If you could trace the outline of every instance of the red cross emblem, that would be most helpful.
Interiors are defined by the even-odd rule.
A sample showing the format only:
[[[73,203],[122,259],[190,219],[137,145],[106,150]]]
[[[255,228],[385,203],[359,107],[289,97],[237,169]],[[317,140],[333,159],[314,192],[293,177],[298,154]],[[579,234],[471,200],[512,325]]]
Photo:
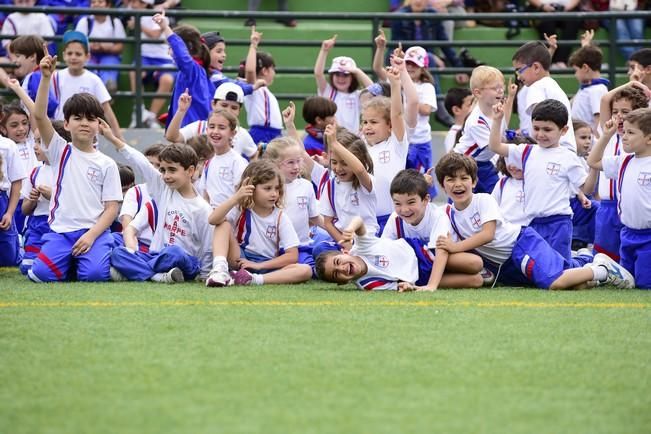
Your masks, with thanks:
[[[359,200],[357,192],[355,192],[351,194],[350,200],[351,204],[355,206],[359,206]]]
[[[221,166],[223,167],[219,167],[218,172],[219,177],[223,179],[228,179],[232,178],[232,172],[229,167],[227,167]]]
[[[29,158],[29,153],[27,147],[21,147],[19,150],[19,156],[24,160],[30,159]]]
[[[524,202],[524,192],[521,190],[516,193],[516,201],[520,203]]]
[[[274,239],[276,238],[277,229],[276,226],[272,225],[268,225],[266,229],[265,235],[267,238]]]
[[[383,256],[376,256],[375,259],[375,265],[379,267],[384,268],[388,267],[390,262],[387,257],[382,255]]]
[[[356,98],[348,97],[350,98],[346,98],[345,103],[347,109],[352,109],[356,104]]]
[[[481,219],[479,213],[477,212],[470,219],[473,226],[474,227],[478,230],[481,226]]]
[[[297,198],[297,202],[299,209],[306,209],[307,207],[308,202],[308,198],[305,196],[298,196]]]
[[[561,164],[551,162],[547,164],[546,171],[548,175],[552,176],[557,175],[560,171]]]
[[[87,172],[87,177],[91,183],[98,183],[100,180],[101,173],[100,169],[93,167],[88,167]]]
[[[637,181],[640,186],[647,186],[651,184],[651,172],[640,172],[639,177],[638,175]]]
[[[390,160],[390,151],[383,151],[381,152],[380,152],[378,157],[379,161],[380,162],[384,164],[389,162]]]

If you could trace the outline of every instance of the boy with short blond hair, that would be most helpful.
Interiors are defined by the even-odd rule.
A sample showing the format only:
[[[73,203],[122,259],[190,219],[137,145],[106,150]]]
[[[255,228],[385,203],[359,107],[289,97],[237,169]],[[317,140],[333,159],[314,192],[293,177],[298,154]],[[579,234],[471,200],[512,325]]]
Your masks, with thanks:
[[[482,65],[473,70],[470,80],[470,88],[476,100],[476,104],[465,121],[462,137],[452,151],[472,157],[478,164],[478,181],[475,192],[491,193],[499,177],[495,167],[491,160],[495,155],[488,146],[488,141],[493,121],[492,106],[502,101],[504,94],[504,75],[494,67]]]

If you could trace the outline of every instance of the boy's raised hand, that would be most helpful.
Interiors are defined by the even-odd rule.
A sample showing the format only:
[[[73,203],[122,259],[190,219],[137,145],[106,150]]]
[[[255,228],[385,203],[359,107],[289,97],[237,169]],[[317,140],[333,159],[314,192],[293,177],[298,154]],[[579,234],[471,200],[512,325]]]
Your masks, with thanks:
[[[581,42],[581,47],[583,47],[587,46],[591,44],[594,37],[594,30],[590,29],[585,31],[582,35],[580,40]]]
[[[178,111],[186,112],[189,110],[192,100],[192,98],[189,92],[187,87],[179,97],[178,104]]]
[[[165,30],[170,27],[169,26],[169,21],[167,17],[165,15],[165,10],[164,10],[159,13],[155,14],[152,19],[154,23],[155,23],[162,29],[160,30]]]
[[[403,57],[393,56],[390,59],[390,63],[392,67],[396,68],[400,71],[406,71],[406,63]]]
[[[618,117],[617,116],[613,116],[613,117],[605,122],[603,126],[603,135],[607,137],[612,137],[615,133],[617,129],[619,121]]]
[[[557,36],[556,34],[548,35],[544,32],[544,38],[548,45],[548,50],[553,56],[553,53],[557,50],[558,46],[557,40]]]
[[[52,56],[50,55],[47,47],[47,43],[43,43],[43,48],[45,55],[41,60],[39,64],[42,76],[49,78],[56,69],[57,56]]]
[[[99,124],[99,130],[100,134],[113,144],[118,140],[116,136],[114,134],[110,126],[109,125],[104,119],[98,118]]]
[[[389,81],[392,85],[396,83],[400,84],[400,70],[396,67],[390,66],[392,67],[387,67],[386,70],[387,76]]]
[[[322,41],[321,50],[327,52],[334,47],[336,42],[337,34],[335,34],[332,38]]]
[[[398,44],[398,47],[395,48],[392,54],[393,56],[401,58],[405,58],[404,57],[405,54],[402,48],[402,44],[400,41]]]
[[[386,47],[386,42],[387,42],[385,34],[383,30],[384,29],[379,29],[379,34],[375,37],[374,41],[377,48],[378,49],[384,50]]]
[[[283,120],[285,125],[289,124],[293,124],[295,119],[295,104],[291,100],[288,105],[282,112]]]
[[[261,41],[263,33],[259,32],[256,31],[256,27],[251,25],[251,29],[250,42],[253,46],[257,47]]]
[[[498,103],[492,106],[493,115],[493,119],[496,120],[500,120],[503,118],[504,114],[504,107],[502,103]]]
[[[507,94],[508,98],[515,98],[516,95],[518,90],[518,84],[514,83],[512,78],[510,76],[508,83],[507,90]]]

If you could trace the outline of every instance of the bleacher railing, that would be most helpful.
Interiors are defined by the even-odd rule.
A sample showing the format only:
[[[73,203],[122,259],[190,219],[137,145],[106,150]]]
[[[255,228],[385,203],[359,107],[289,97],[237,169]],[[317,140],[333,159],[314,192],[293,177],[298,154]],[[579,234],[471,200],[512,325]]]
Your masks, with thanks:
[[[369,61],[357,63],[371,65],[374,52],[374,39],[383,22],[398,20],[467,21],[523,21],[570,20],[577,21],[596,20],[607,25],[608,39],[592,41],[600,46],[608,48],[608,79],[614,84],[618,73],[626,73],[626,67],[617,66],[617,45],[649,47],[651,40],[617,40],[616,20],[640,18],[647,20],[651,19],[651,11],[566,12],[560,13],[532,12],[484,13],[453,14],[417,13],[297,12],[269,12],[190,10],[168,9],[165,15],[181,20],[185,18],[206,18],[242,20],[248,18],[281,20],[290,18],[305,21],[363,21],[371,23],[368,41],[353,41],[337,40],[337,47],[369,47]],[[34,12],[80,16],[93,14],[135,18],[132,35],[125,38],[91,38],[91,42],[120,42],[133,45],[133,63],[105,66],[93,65],[92,69],[106,69],[124,71],[134,71],[138,78],[143,71],[162,70],[176,70],[169,67],[143,66],[141,60],[141,37],[140,16],[152,16],[155,11],[148,9],[102,9],[82,8],[20,7],[0,5],[0,12]],[[405,48],[414,45],[434,48],[447,46],[458,47],[518,47],[523,44],[523,40],[465,40],[443,41],[400,41]],[[137,126],[143,126],[141,109],[144,98],[155,97],[167,97],[171,95],[145,91],[141,80],[136,80],[135,92],[118,90],[113,96],[117,98],[134,98]],[[308,40],[276,40],[265,38],[260,45],[271,47],[302,46],[320,47],[322,41]],[[278,67],[277,74],[312,74],[313,67]],[[471,72],[471,68],[447,67],[442,70],[432,69],[437,75],[448,75]],[[305,99],[310,94],[277,94],[278,99]],[[228,45],[249,46],[249,39],[228,39]],[[558,46],[579,46],[579,40],[558,40]],[[398,41],[387,41],[387,49],[398,47]],[[513,67],[497,67],[504,72],[512,75]],[[236,72],[238,67],[225,67],[223,72],[230,73]],[[45,40],[59,42],[63,37],[55,36]],[[12,39],[16,36],[0,35],[0,39]],[[368,66],[364,72],[373,73]],[[145,43],[157,43],[147,39]]]

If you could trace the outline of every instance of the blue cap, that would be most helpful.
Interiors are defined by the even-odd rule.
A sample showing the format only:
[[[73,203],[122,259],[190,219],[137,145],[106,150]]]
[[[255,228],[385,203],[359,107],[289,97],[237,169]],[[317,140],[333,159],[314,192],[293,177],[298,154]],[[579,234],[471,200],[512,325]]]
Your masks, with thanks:
[[[78,42],[82,44],[86,47],[86,50],[89,50],[89,44],[88,37],[83,33],[79,31],[73,30],[69,30],[64,33],[63,38],[63,44],[65,48],[69,43],[74,42]]]

